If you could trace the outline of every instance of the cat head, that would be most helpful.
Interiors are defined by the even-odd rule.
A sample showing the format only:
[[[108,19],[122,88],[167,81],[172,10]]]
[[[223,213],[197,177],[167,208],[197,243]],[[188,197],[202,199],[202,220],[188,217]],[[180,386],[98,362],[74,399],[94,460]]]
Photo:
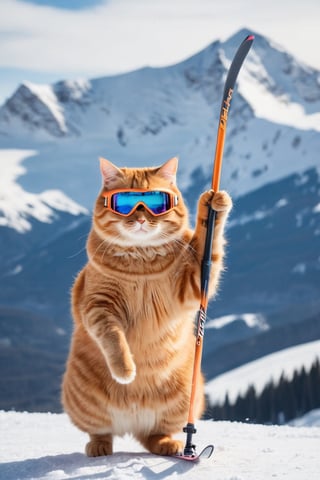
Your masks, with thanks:
[[[180,192],[176,184],[176,175],[178,163],[178,158],[172,158],[160,167],[150,168],[119,168],[106,159],[100,158],[100,164],[103,186],[96,202],[93,218],[93,225],[99,236],[109,242],[124,247],[133,247],[159,246],[180,237],[183,232],[188,226],[188,214]],[[137,189],[166,191],[174,201],[170,210],[160,215],[153,215],[141,202],[132,212],[125,216],[116,213],[109,208],[106,199],[109,192],[120,189],[124,190],[128,189],[133,190]]]

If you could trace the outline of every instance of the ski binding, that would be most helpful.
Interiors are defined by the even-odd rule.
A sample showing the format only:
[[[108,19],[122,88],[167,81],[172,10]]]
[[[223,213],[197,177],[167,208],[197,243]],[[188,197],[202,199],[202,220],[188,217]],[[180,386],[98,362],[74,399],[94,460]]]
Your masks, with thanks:
[[[188,461],[196,462],[200,460],[201,459],[206,459],[210,458],[214,450],[214,446],[212,445],[208,445],[199,453],[193,452],[192,455],[186,455],[182,453],[180,454],[175,455],[176,458]]]

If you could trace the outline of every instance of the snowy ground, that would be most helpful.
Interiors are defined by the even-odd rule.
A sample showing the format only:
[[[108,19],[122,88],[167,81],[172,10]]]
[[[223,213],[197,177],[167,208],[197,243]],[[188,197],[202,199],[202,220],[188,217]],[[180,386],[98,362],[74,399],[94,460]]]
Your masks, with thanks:
[[[128,437],[116,439],[114,456],[94,459],[85,457],[83,450],[87,437],[72,426],[65,415],[0,412],[1,447],[0,452],[0,480],[58,480],[62,479],[85,480],[97,480],[102,479],[115,480],[140,479],[155,480],[168,479],[263,480],[277,479],[304,480],[318,480],[320,469],[319,449],[320,445],[320,427],[290,427],[266,426],[224,422],[199,422],[198,431],[194,438],[198,446],[213,442],[216,446],[212,457],[197,464],[191,464],[174,458],[154,456],[145,452],[141,446]]]

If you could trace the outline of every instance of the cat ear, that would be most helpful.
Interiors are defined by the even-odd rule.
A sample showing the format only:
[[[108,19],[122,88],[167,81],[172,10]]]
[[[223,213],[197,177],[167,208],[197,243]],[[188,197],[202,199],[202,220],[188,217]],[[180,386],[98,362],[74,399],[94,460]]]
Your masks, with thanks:
[[[115,180],[121,176],[122,176],[122,174],[121,170],[108,160],[104,159],[105,158],[100,157],[100,168],[104,185],[107,185]]]
[[[170,181],[170,183],[175,185],[176,183],[176,176],[178,165],[178,159],[177,157],[173,157],[160,167],[157,173],[163,177],[164,178]]]

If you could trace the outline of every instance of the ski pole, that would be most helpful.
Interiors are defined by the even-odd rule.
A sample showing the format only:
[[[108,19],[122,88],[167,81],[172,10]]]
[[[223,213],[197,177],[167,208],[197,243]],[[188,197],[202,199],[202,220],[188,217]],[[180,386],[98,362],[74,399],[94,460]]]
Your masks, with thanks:
[[[216,211],[209,206],[208,209],[207,230],[201,269],[201,294],[200,305],[197,320],[197,327],[191,392],[187,426],[183,430],[187,435],[184,453],[184,457],[197,457],[196,448],[192,441],[193,434],[196,433],[195,422],[195,404],[197,384],[201,373],[201,365],[203,345],[204,329],[207,314],[208,300],[208,289],[210,274],[213,237],[214,227],[216,215]],[[222,163],[228,116],[235,83],[241,67],[252,45],[254,39],[254,35],[249,35],[244,40],[239,47],[233,59],[226,78],[221,106],[217,136],[212,179],[212,190],[216,193],[219,189]]]

